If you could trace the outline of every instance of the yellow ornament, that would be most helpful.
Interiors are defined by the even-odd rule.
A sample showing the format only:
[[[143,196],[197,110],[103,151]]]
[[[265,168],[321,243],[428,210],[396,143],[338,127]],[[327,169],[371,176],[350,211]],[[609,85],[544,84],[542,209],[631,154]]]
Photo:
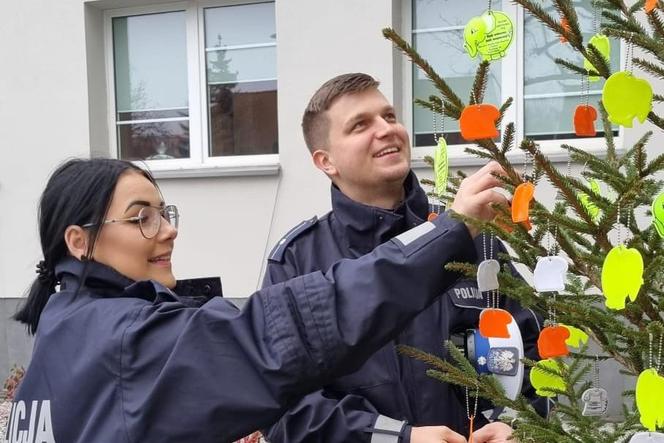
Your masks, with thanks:
[[[631,72],[621,71],[613,74],[608,78],[604,86],[602,94],[602,101],[607,112],[609,120],[613,123],[631,128],[635,117],[643,124],[652,108],[653,93],[652,88],[648,81],[635,77]]]
[[[566,328],[569,330],[570,334],[569,338],[565,341],[566,345],[576,348],[580,348],[582,343],[585,344],[588,342],[589,337],[587,333],[580,329],[575,327],[563,324],[559,325]]]
[[[559,372],[560,370],[558,363],[554,360],[550,359],[540,360],[531,370],[529,378],[532,385],[536,390],[536,394],[543,397],[553,397],[558,394],[547,389],[554,389],[563,391],[567,388],[564,380],[561,376],[555,375],[541,368],[552,370]],[[567,369],[567,366],[563,364],[564,368]]]
[[[611,51],[610,41],[608,37],[602,34],[597,34],[589,39],[589,45],[592,44],[601,54],[608,64],[609,63],[610,57],[610,49]],[[584,59],[584,67],[588,72],[596,70],[592,63],[585,58]],[[597,81],[601,78],[597,76],[588,75],[588,80],[592,82]]]
[[[636,402],[640,415],[640,419],[643,426],[653,432],[659,427],[664,427],[664,407],[662,407],[662,399],[664,396],[664,377],[659,376],[654,367],[643,371],[637,379],[636,390]]]
[[[440,136],[434,154],[435,187],[434,191],[439,197],[445,194],[447,187],[448,173],[449,169],[448,164],[448,150],[446,142],[443,136]]]
[[[635,301],[643,281],[643,274],[644,268],[643,259],[640,253],[637,249],[627,247],[621,244],[612,248],[606,257],[603,265],[601,278],[603,292],[606,299],[605,303],[608,308],[617,310],[624,309],[625,305],[625,298],[629,297],[632,302]]]

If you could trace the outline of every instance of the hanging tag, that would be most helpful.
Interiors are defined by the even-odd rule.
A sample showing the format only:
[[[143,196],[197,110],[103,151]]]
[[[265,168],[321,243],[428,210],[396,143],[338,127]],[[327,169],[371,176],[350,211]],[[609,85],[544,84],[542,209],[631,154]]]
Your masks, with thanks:
[[[583,416],[601,416],[605,414],[608,408],[608,394],[606,390],[598,387],[586,389],[582,395],[582,400],[584,403],[584,407],[582,413]]]
[[[497,275],[500,270],[500,266],[499,261],[492,259],[481,261],[478,267],[477,274],[477,278],[478,288],[480,292],[490,291],[499,289],[499,285]]]
[[[637,407],[640,414],[641,424],[653,433],[657,427],[664,427],[664,409],[661,405],[662,398],[664,397],[664,377],[659,376],[656,369],[651,368],[642,371],[637,380],[635,393]]]
[[[514,27],[512,20],[504,13],[500,11],[488,11],[478,17],[473,17],[467,24],[464,29],[464,48],[471,58],[475,58],[478,53],[486,61],[497,60],[503,58],[513,39]]]
[[[650,13],[652,13],[657,6],[658,5],[658,1],[656,0],[646,0],[645,5],[645,12],[649,14]]]
[[[446,192],[448,177],[448,149],[444,137],[440,136],[438,139],[437,147],[435,148],[434,157],[435,186],[434,191],[436,195],[441,196]]]
[[[538,292],[544,292],[563,291],[565,288],[566,275],[568,268],[568,264],[566,260],[559,256],[549,256],[545,257],[538,257],[537,263],[534,272],[534,286]]]
[[[608,118],[612,123],[631,128],[635,117],[643,124],[652,108],[653,92],[650,83],[646,80],[638,78],[626,70],[612,74],[607,80],[603,88],[602,97],[603,104],[608,114]]]
[[[592,44],[601,54],[608,64],[610,60],[610,55],[611,47],[609,38],[605,35],[601,34],[596,34],[589,39],[589,45]],[[595,67],[584,57],[584,69],[589,72],[592,71],[596,71]],[[599,76],[589,75],[588,80],[592,82],[598,81],[600,78]]]
[[[498,137],[499,133],[496,127],[496,122],[500,115],[499,110],[494,106],[490,104],[476,104],[466,106],[462,112],[459,122],[462,137],[468,141],[490,138],[491,139]]]
[[[664,443],[664,434],[657,432],[638,432],[630,439],[629,443]]]
[[[603,264],[601,277],[602,283],[602,287],[606,301],[605,303],[608,308],[617,310],[624,309],[625,305],[625,298],[629,297],[632,302],[635,301],[643,281],[643,276],[644,266],[642,257],[639,251],[633,248],[628,248],[624,245],[620,245],[613,247],[607,255]]]
[[[508,325],[513,322],[513,318],[509,312],[502,309],[492,308],[486,308],[480,313],[479,326],[479,330],[481,335],[486,338],[510,338],[510,334],[508,329]]]
[[[574,122],[575,134],[578,136],[594,137],[596,135],[595,122],[597,118],[597,112],[593,106],[589,105],[577,105],[574,116]]]
[[[569,331],[569,338],[565,342],[566,345],[576,348],[580,348],[582,344],[587,344],[589,337],[587,333],[580,329],[572,326],[563,324],[558,325],[565,328]]]
[[[529,210],[530,202],[534,195],[535,186],[530,182],[526,181],[518,185],[514,193],[511,210],[512,210],[512,221],[515,223],[525,222],[529,220]]]
[[[539,361],[531,370],[529,377],[531,384],[536,390],[536,394],[543,397],[554,397],[558,394],[545,389],[555,389],[561,391],[565,391],[566,387],[565,381],[561,376],[552,374],[546,370],[560,371],[560,368],[558,364],[555,360],[548,359]],[[563,364],[563,368],[567,369],[567,365]]]
[[[662,193],[657,196],[652,205],[653,221],[656,230],[660,237],[664,238],[664,193]]]
[[[565,341],[570,338],[570,333],[568,329],[562,326],[547,326],[541,331],[537,342],[539,355],[543,359],[568,356],[569,352]]]
[[[594,222],[598,221],[600,213],[600,210],[595,203],[592,202],[587,194],[581,192],[576,195],[580,202],[589,214]],[[588,184],[591,190],[595,195],[599,196],[601,191],[599,183],[595,179],[591,179]]]

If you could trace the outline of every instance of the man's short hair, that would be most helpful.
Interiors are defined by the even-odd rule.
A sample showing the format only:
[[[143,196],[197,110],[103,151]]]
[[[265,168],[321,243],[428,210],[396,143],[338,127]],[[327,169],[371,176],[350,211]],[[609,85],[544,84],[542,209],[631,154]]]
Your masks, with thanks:
[[[350,73],[337,76],[324,83],[314,94],[310,100],[305,110],[302,120],[302,126],[305,142],[309,150],[313,153],[315,149],[319,148],[327,143],[329,134],[330,124],[329,119],[325,114],[335,100],[342,96],[361,92],[378,87],[380,83],[369,75],[362,73]]]

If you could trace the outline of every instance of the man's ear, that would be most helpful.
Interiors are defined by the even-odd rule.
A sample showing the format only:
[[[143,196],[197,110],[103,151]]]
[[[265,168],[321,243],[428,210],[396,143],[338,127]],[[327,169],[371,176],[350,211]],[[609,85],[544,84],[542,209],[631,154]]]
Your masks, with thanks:
[[[89,236],[87,231],[78,225],[71,225],[66,228],[64,235],[64,239],[70,254],[74,257],[80,260],[87,253]]]
[[[333,158],[332,160],[328,151],[321,149],[316,149],[312,154],[312,159],[315,166],[326,174],[330,177],[336,176],[337,172],[335,165],[334,167]]]

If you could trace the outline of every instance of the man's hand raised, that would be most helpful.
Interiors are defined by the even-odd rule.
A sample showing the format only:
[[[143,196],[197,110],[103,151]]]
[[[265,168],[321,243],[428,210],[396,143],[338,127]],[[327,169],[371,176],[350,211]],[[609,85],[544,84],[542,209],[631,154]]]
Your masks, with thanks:
[[[461,183],[453,203],[450,209],[461,215],[485,221],[491,221],[496,215],[495,211],[492,207],[492,204],[500,204],[508,206],[509,202],[507,198],[499,192],[492,189],[496,187],[500,187],[502,183],[495,175],[506,175],[504,170],[496,161],[492,161],[473,174],[464,179]],[[476,237],[479,233],[478,228],[474,227],[470,223],[466,223],[472,237]]]

